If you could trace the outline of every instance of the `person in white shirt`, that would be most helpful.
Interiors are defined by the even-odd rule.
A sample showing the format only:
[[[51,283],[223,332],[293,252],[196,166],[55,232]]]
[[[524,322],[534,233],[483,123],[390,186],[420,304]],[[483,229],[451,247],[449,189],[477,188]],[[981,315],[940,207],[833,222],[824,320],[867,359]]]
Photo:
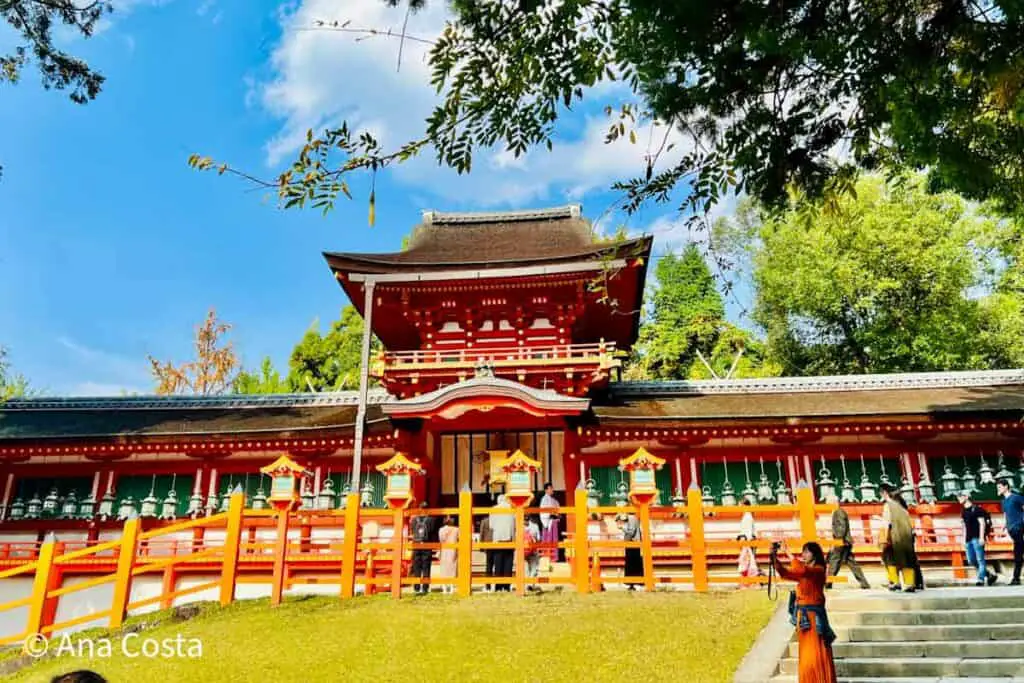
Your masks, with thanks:
[[[541,512],[542,534],[542,542],[546,544],[557,544],[560,540],[559,516],[557,511],[559,503],[553,494],[553,485],[548,481],[544,486],[545,492],[540,504],[540,508],[555,508],[554,512]],[[558,550],[557,545],[552,545],[543,551],[549,558],[551,562],[556,562],[558,558]]]

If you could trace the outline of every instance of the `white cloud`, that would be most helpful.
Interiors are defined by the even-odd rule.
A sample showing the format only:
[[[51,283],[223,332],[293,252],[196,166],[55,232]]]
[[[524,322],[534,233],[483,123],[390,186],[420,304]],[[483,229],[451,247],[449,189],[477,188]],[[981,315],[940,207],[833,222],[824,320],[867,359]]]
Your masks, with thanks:
[[[65,363],[74,370],[68,374],[85,378],[71,387],[66,393],[73,395],[119,395],[123,393],[147,393],[151,379],[144,360],[139,361],[106,351],[89,347],[70,338],[61,336],[57,338],[57,342],[66,352]]]
[[[424,135],[425,119],[438,99],[429,83],[428,45],[412,40],[399,41],[405,10],[388,8],[381,0],[350,0],[339,13],[335,0],[301,0],[296,7],[282,13],[283,36],[271,55],[272,79],[256,86],[262,106],[283,121],[279,132],[265,144],[266,162],[274,168],[286,162],[304,142],[308,128],[317,131],[346,119],[352,127],[373,130],[387,149]],[[453,203],[470,202],[477,207],[522,205],[537,200],[578,200],[593,190],[606,190],[612,181],[643,173],[646,155],[659,146],[666,130],[649,125],[639,126],[635,146],[624,139],[605,145],[604,139],[609,123],[605,118],[589,118],[578,138],[556,140],[553,153],[538,149],[519,159],[502,149],[478,151],[472,173],[461,177],[450,168],[437,168],[433,150],[425,150],[420,158],[393,168],[396,179],[435,199]],[[407,36],[430,39],[440,32],[448,15],[440,1],[409,17]],[[623,88],[613,85],[603,85],[590,94],[601,101],[622,101]],[[357,31],[373,28],[392,35],[368,35]],[[397,67],[400,43],[402,52],[401,69]],[[318,21],[326,22],[324,29],[315,30]],[[679,136],[673,132],[669,137],[680,144]],[[682,144],[671,154],[679,155]]]

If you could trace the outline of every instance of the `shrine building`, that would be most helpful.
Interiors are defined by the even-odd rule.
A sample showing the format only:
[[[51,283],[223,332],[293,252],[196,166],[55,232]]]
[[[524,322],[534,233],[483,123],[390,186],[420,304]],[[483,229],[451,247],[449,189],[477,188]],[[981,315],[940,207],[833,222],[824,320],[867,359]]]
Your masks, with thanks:
[[[392,253],[325,253],[326,262],[342,291],[369,322],[384,351],[372,358],[362,437],[361,490],[365,506],[381,506],[385,483],[374,467],[400,451],[424,467],[425,476],[416,478],[417,496],[435,505],[452,505],[466,485],[485,503],[493,492],[487,478],[494,452],[521,450],[542,464],[534,488],[549,480],[562,501],[586,481],[599,504],[610,505],[623,497],[618,461],[641,446],[669,462],[656,476],[662,505],[681,500],[688,487],[698,486],[710,502],[787,502],[800,481],[812,483],[816,497],[833,490],[848,504],[875,502],[879,483],[891,480],[912,503],[952,500],[956,490],[975,489],[980,500],[995,499],[995,476],[1005,476],[1024,486],[1024,370],[696,381],[630,382],[619,379],[624,355],[637,340],[652,237],[613,241],[597,237],[578,206],[538,210],[484,213],[425,213],[407,249]],[[92,540],[117,531],[125,518],[139,515],[149,527],[225,508],[230,491],[242,487],[250,507],[265,506],[268,483],[258,470],[286,452],[314,473],[303,495],[304,508],[338,508],[351,480],[360,394],[344,392],[256,395],[16,399],[0,405],[0,542],[38,541],[50,530],[67,539]]]

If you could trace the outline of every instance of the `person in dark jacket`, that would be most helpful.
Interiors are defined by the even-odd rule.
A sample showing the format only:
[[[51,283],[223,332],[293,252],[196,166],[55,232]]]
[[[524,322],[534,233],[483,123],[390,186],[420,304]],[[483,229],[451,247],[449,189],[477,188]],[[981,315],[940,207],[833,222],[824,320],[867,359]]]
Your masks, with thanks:
[[[841,507],[837,507],[831,518],[833,538],[841,543],[830,550],[828,556],[828,577],[836,576],[844,563],[849,568],[861,589],[869,589],[870,586],[853,554],[853,541],[848,513]],[[838,499],[834,494],[827,499],[828,504],[838,504]],[[831,588],[831,581],[827,586]]]
[[[997,491],[1002,500],[1002,508],[1004,513],[1006,530],[1013,542],[1014,571],[1010,585],[1020,585],[1021,574],[1024,561],[1024,497],[1019,493],[1012,491],[1012,482],[1007,479],[1002,479],[997,482]]]

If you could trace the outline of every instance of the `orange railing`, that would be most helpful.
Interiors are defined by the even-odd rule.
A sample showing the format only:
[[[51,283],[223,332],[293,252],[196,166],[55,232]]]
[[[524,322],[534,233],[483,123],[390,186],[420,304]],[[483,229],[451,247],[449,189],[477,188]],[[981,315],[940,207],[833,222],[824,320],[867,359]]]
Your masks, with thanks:
[[[488,347],[483,343],[475,348],[444,349],[391,352],[382,354],[383,365],[390,369],[406,367],[422,367],[436,364],[443,367],[462,364],[473,365],[479,362],[490,362],[496,366],[559,362],[564,361],[588,361],[594,363],[599,363],[612,357],[617,347],[613,342],[586,344],[537,346],[518,346]]]
[[[588,507],[585,491],[577,490],[572,505],[557,510],[570,524],[565,540],[538,544],[540,553],[564,550],[568,571],[526,576],[525,516],[553,511],[541,508],[474,508],[470,492],[460,494],[458,507],[408,510],[367,509],[358,507],[358,494],[350,494],[343,510],[283,512],[245,509],[243,493],[233,495],[227,512],[143,531],[137,518],[125,523],[121,539],[85,546],[53,541],[7,549],[7,561],[0,564],[0,579],[24,576],[34,579],[29,596],[0,605],[0,613],[28,607],[24,631],[0,640],[0,644],[14,643],[36,634],[48,634],[102,619],[110,628],[118,628],[130,611],[157,604],[166,609],[185,596],[215,588],[221,605],[233,602],[238,584],[270,584],[271,604],[279,604],[286,589],[303,584],[335,584],[342,598],[386,589],[396,598],[410,585],[454,586],[457,594],[467,597],[478,584],[507,585],[522,595],[529,586],[563,584],[585,593],[613,583],[636,583],[652,591],[657,584],[687,584],[697,591],[707,591],[711,584],[745,584],[762,580],[737,576],[736,557],[745,544],[765,552],[774,538],[788,537],[794,545],[811,539],[830,547],[829,515],[836,506],[815,504],[810,489],[800,488],[793,505],[733,506],[704,506],[699,490],[689,490],[686,504],[675,507]],[[57,605],[63,597],[109,583],[114,587],[109,609],[57,622]],[[413,543],[407,536],[406,525],[413,516],[450,516],[460,529],[457,543]],[[408,557],[415,550],[457,550],[457,570],[453,576],[410,577]],[[495,514],[515,516],[515,533],[512,541],[484,543],[474,539],[474,518]],[[491,577],[473,569],[473,551],[513,550],[513,576]],[[615,528],[603,532],[592,528],[610,515],[636,512],[641,526],[641,541],[626,542]],[[626,577],[608,569],[620,565],[625,548],[640,548],[644,569],[642,577]],[[160,573],[164,577],[158,595],[132,601],[132,588],[135,577]],[[736,542],[734,522],[748,512],[754,515],[762,541]],[[954,540],[919,534],[919,552],[961,553]],[[178,578],[190,574],[218,578],[179,589]],[[313,539],[310,528],[340,533],[337,538]],[[85,581],[64,584],[64,577],[76,573],[89,576]],[[224,537],[212,543],[206,536],[213,529]],[[192,540],[171,537],[191,530]],[[297,541],[288,531],[300,527]],[[870,545],[870,536],[858,540]],[[725,566],[727,571],[708,571]]]

